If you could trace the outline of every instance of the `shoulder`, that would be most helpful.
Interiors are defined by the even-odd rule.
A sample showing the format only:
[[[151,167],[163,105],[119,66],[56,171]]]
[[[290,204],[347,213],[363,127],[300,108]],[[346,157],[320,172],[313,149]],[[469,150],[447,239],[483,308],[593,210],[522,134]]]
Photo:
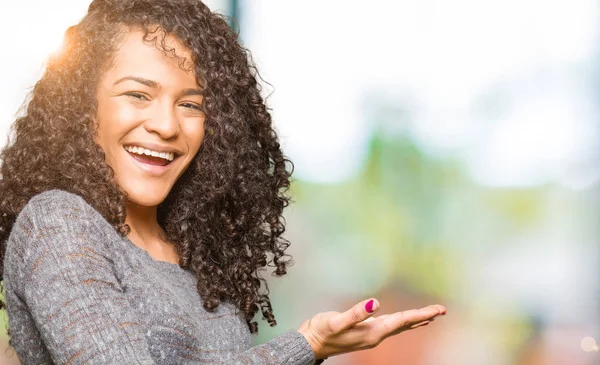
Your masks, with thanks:
[[[60,256],[68,252],[75,251],[86,245],[94,245],[99,251],[106,251],[105,232],[100,229],[102,220],[108,224],[98,212],[81,197],[75,194],[60,190],[49,190],[32,197],[18,215],[12,228],[7,241],[4,261],[5,265],[14,262],[16,266],[29,265],[36,257]]]
[[[76,194],[61,190],[55,189],[45,191],[32,197],[22,210],[22,213],[33,214],[40,212],[49,213],[51,214],[60,213],[74,209],[82,209],[89,210],[91,207],[83,198]]]
[[[35,273],[42,275],[51,275],[62,268],[71,267],[74,257],[79,257],[85,247],[94,247],[95,252],[110,254],[104,233],[98,227],[97,220],[104,218],[96,211],[81,197],[75,194],[59,190],[49,190],[32,197],[18,215],[7,240],[4,261],[4,274],[17,287],[25,285],[24,278],[28,278]]]
[[[85,232],[88,234],[92,233],[95,229],[96,222],[105,220],[100,214],[80,196],[66,191],[54,189],[40,193],[31,198],[21,211],[17,217],[10,234],[9,241],[13,241],[19,238],[31,239],[40,235],[67,233],[75,234]]]
[[[17,218],[15,225],[23,221],[28,221],[39,224],[57,224],[61,223],[66,224],[70,222],[77,222],[82,220],[88,220],[93,218],[102,219],[101,215],[89,204],[80,196],[63,190],[53,189],[41,193],[31,198],[21,211]]]

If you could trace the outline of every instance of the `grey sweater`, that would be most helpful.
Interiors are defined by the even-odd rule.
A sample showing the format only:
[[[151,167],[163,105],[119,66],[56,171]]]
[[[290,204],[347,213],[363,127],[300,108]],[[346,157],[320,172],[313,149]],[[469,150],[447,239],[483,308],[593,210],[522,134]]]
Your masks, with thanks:
[[[59,190],[51,190],[33,197],[19,215],[8,239],[4,267],[6,299],[12,342],[23,364],[217,364],[311,364],[315,361],[314,354],[305,338],[298,331],[290,331],[260,346],[251,347],[251,336],[243,315],[230,303],[222,303],[214,313],[205,311],[196,289],[195,275],[179,265],[153,259],[148,253],[117,233],[105,219],[79,196]]]

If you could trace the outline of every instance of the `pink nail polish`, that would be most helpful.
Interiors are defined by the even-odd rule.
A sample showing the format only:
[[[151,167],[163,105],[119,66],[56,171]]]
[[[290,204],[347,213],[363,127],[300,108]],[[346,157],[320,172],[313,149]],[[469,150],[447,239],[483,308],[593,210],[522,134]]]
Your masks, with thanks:
[[[365,308],[368,313],[372,313],[373,312],[373,308],[374,300],[371,300],[366,303]]]

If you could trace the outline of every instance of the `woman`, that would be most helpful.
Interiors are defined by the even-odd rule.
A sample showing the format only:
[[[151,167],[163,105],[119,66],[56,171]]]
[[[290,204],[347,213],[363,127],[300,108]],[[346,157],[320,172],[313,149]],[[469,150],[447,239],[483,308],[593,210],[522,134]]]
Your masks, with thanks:
[[[14,138],[2,152],[0,218],[1,254],[12,344],[24,364],[196,364],[201,363],[278,364],[309,364],[333,355],[373,347],[388,336],[427,324],[446,309],[439,305],[373,318],[380,304],[374,298],[359,303],[346,312],[321,312],[298,328],[257,347],[250,346],[250,334],[258,331],[252,319],[259,309],[270,325],[276,325],[264,279],[258,273],[270,262],[278,276],[285,275],[289,260],[281,210],[288,205],[289,161],[283,156],[247,54],[226,22],[197,0],[94,0],[82,21],[67,31],[62,51],[50,60],[44,75],[34,88],[24,115],[13,126]]]

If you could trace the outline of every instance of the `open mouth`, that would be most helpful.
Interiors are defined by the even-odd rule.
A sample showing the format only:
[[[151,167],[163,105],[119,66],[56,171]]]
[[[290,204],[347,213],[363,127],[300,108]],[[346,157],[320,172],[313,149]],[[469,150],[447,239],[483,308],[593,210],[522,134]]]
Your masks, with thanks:
[[[161,166],[165,166],[171,163],[172,162],[158,157],[147,156],[130,153],[134,159],[135,159],[140,162],[151,165]]]
[[[159,166],[167,166],[177,157],[174,153],[170,152],[158,152],[146,149],[141,147],[131,146],[124,146],[125,150],[135,159],[140,162],[148,165]]]

